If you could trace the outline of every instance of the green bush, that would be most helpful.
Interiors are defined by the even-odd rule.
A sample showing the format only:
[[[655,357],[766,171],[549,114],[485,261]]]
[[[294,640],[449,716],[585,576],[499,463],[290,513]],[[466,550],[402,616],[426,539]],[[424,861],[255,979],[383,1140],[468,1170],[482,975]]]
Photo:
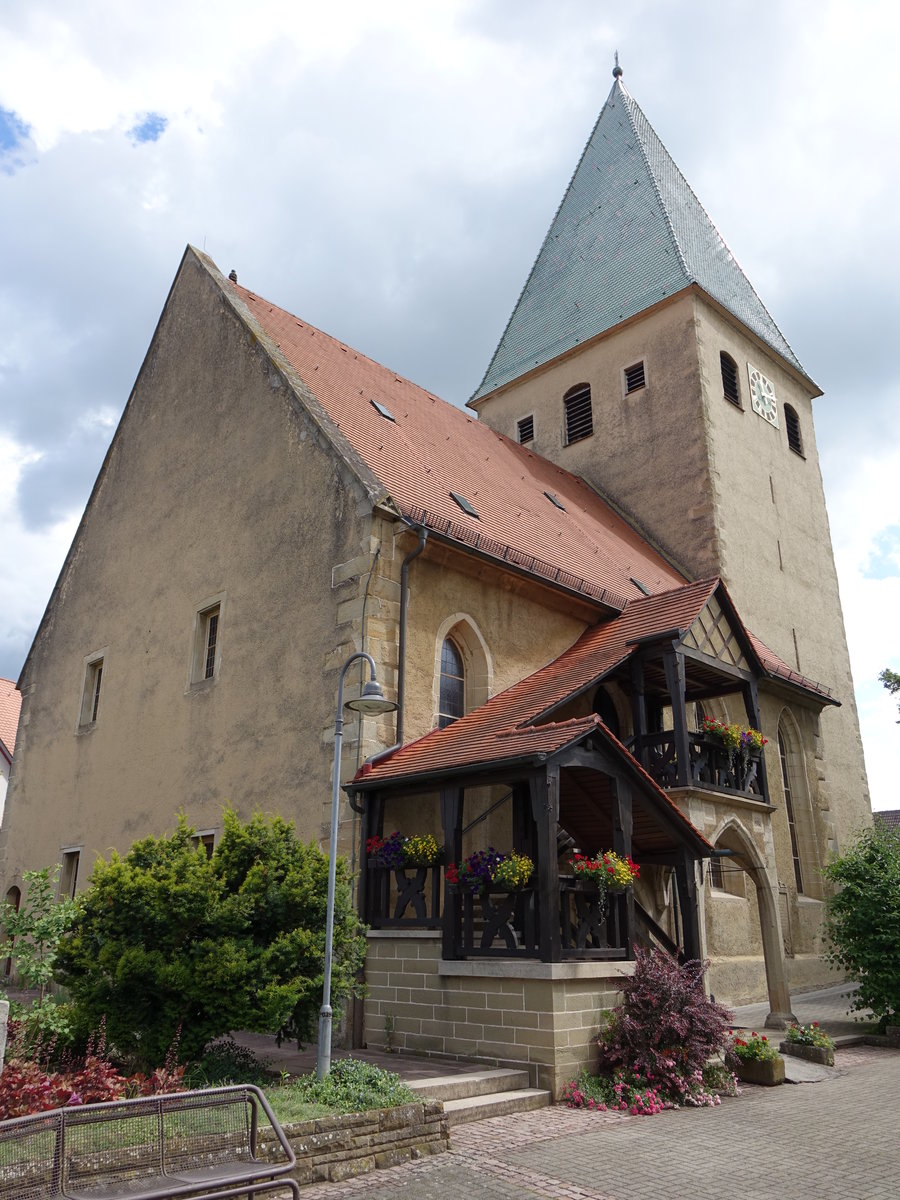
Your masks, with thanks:
[[[320,1082],[315,1074],[296,1077],[284,1088],[305,1103],[325,1105],[332,1110],[345,1113],[366,1111],[372,1109],[390,1107],[420,1101],[420,1097],[403,1083],[399,1076],[363,1060],[346,1058],[333,1061],[328,1075]]]
[[[290,823],[257,815],[244,824],[233,812],[225,812],[223,837],[211,860],[192,841],[193,831],[182,818],[174,835],[163,839],[147,838],[135,843],[126,856],[97,861],[87,890],[78,897],[74,927],[59,947],[56,976],[69,990],[80,1025],[93,1028],[104,1015],[111,1046],[126,1061],[146,1070],[160,1064],[179,1035],[182,1061],[199,1061],[208,1042],[234,1029],[248,1029],[306,1040],[314,1033],[322,994],[328,861],[315,844],[302,844]],[[364,940],[352,908],[346,867],[339,860],[335,901],[333,1001],[337,1005],[352,992],[364,952]]]
[[[852,1005],[855,1010],[870,1008],[882,1026],[896,1022],[900,1017],[900,832],[888,829],[877,820],[872,828],[865,830],[846,854],[831,861],[825,869],[825,877],[838,888],[827,902],[826,931],[828,942],[826,958],[860,985]]]

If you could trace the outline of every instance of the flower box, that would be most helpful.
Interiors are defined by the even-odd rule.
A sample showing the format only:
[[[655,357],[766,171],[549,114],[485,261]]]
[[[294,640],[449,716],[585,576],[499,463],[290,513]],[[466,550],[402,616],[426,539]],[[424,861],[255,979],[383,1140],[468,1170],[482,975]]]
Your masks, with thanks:
[[[733,1065],[738,1078],[743,1082],[766,1086],[774,1086],[785,1083],[785,1067],[783,1059],[779,1057],[771,1060],[746,1060],[736,1059]]]
[[[823,1065],[834,1066],[834,1049],[820,1046],[813,1046],[795,1042],[781,1041],[779,1048],[781,1053]]]

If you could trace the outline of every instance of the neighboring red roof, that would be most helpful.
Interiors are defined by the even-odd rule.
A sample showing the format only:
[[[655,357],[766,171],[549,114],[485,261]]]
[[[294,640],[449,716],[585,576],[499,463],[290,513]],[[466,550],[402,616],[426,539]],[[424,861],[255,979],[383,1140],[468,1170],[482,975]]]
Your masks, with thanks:
[[[11,761],[12,756],[15,746],[21,703],[21,695],[16,689],[15,682],[4,678],[0,678],[0,753],[6,752],[6,757]]]
[[[874,819],[879,822],[887,829],[900,831],[900,810],[882,810],[873,812]]]
[[[438,398],[376,362],[234,283],[230,285],[260,324],[404,514],[460,543],[621,610],[629,599],[643,595],[633,578],[655,593],[683,584],[684,578],[583,481],[500,434],[465,411]],[[466,499],[479,516],[468,515],[452,498],[451,491]],[[393,420],[379,413],[372,400],[385,407]],[[564,509],[558,508],[546,493],[555,496]]]

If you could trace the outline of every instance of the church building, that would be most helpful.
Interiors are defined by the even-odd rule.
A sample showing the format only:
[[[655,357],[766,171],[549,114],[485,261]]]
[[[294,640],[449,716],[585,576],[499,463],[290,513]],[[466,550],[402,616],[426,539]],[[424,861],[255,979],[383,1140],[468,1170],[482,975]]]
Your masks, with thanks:
[[[19,680],[23,705],[0,845],[0,889],[15,896],[25,870],[61,862],[63,892],[84,887],[95,857],[173,828],[182,809],[205,846],[215,846],[225,806],[292,818],[303,837],[329,842],[335,702],[340,678],[351,700],[371,678],[367,654],[396,714],[345,713],[339,845],[356,872],[360,912],[368,926],[367,997],[347,1026],[354,1043],[529,1068],[534,1082],[556,1091],[590,1059],[593,1038],[641,944],[710,960],[709,987],[725,1003],[768,999],[773,1027],[791,1017],[790,991],[829,980],[820,952],[824,861],[872,819],[813,424],[813,402],[819,393],[615,68],[613,86],[486,372],[463,411],[256,294],[189,246]],[[533,868],[516,886],[465,887],[466,862],[480,851],[517,856]],[[640,869],[632,886],[598,890],[575,864],[610,851]],[[394,831],[443,846],[441,856],[384,857]]]

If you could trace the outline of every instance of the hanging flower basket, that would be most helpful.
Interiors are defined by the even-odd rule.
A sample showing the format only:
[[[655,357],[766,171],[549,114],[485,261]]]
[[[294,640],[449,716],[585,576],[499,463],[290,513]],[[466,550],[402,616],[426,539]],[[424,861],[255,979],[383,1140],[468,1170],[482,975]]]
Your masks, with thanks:
[[[593,857],[577,854],[569,861],[576,881],[591,884],[604,893],[615,894],[623,892],[639,878],[640,870],[638,865],[628,856],[623,857],[612,851],[605,851]]]
[[[429,867],[437,865],[442,857],[443,849],[433,835],[404,835],[397,830],[386,838],[375,836],[367,839],[366,844],[367,857],[371,865],[395,869],[406,867]]]
[[[533,873],[535,863],[527,856],[516,852],[502,853],[490,847],[475,852],[459,864],[449,864],[445,871],[445,880],[452,885],[457,885],[475,892],[483,892],[488,890],[505,891],[516,891],[528,885]]]

